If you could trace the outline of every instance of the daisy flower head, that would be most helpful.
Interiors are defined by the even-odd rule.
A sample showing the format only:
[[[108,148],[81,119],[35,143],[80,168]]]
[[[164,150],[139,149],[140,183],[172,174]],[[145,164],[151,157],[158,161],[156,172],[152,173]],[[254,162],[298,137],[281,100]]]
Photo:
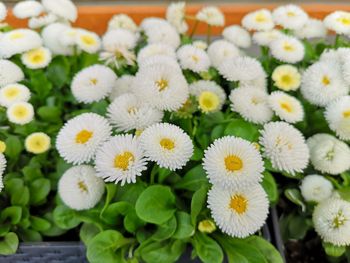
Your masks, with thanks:
[[[173,26],[164,20],[160,23],[159,20],[155,20],[158,22],[153,23],[149,23],[150,25],[146,24],[146,28],[144,30],[145,35],[147,36],[147,40],[148,44],[159,43],[161,43],[169,45],[175,48],[179,47],[180,43],[180,38],[179,34]]]
[[[51,144],[51,140],[49,136],[46,134],[42,132],[36,132],[27,136],[25,140],[25,147],[28,152],[36,154],[40,154],[45,152],[49,149]]]
[[[118,131],[129,131],[134,129],[138,130],[142,130],[155,123],[161,122],[163,116],[163,112],[150,106],[149,104],[143,102],[135,95],[130,93],[126,93],[116,98],[109,106],[107,110],[107,114],[111,123],[116,129]]]
[[[167,56],[176,60],[176,54],[175,50],[172,46],[165,44],[159,43],[155,43],[153,44],[149,44],[142,48],[137,55],[137,60],[138,64],[142,66],[143,62],[149,58],[151,57],[158,56]]]
[[[181,169],[191,158],[194,150],[192,140],[182,129],[175,125],[166,123],[157,123],[145,129],[142,133],[139,138],[141,145],[145,152],[145,154],[149,160],[156,162],[160,167],[166,168],[173,171],[177,169]]]
[[[290,63],[296,63],[301,61],[304,57],[305,52],[303,43],[301,41],[294,37],[285,35],[285,36],[278,38],[270,43],[270,47],[271,55],[275,58],[283,62]]]
[[[153,65],[159,65],[161,64],[165,66],[172,67],[174,71],[178,72],[178,73],[182,74],[182,70],[178,62],[175,58],[165,55],[155,55],[144,59],[141,63],[142,64],[138,64],[140,70],[142,70]]]
[[[101,199],[104,192],[105,187],[104,183],[102,179],[96,176],[96,171],[92,166],[86,165],[80,165],[78,166],[74,166],[70,168],[63,174],[58,183],[58,193],[64,204],[72,209],[80,211],[81,210],[86,210],[94,207]]]
[[[271,77],[274,82],[274,85],[278,88],[284,91],[294,91],[298,89],[300,85],[301,81],[301,75],[299,72],[297,67],[290,65],[278,65],[274,70]]]
[[[132,135],[128,134],[113,136],[101,146],[96,153],[95,166],[97,172],[97,176],[103,178],[107,182],[112,182],[116,183],[120,182],[122,186],[126,183],[135,183],[137,176],[141,176],[142,172],[147,169],[147,160],[141,147],[138,139]]]
[[[132,91],[133,82],[135,77],[131,75],[123,75],[116,80],[111,92],[109,95],[109,100],[112,101],[116,98],[126,93],[131,93]]]
[[[241,22],[244,28],[245,28],[250,31],[265,31],[272,30],[274,27],[274,23],[273,21],[271,12],[267,9],[261,9],[249,13],[244,16]]]
[[[308,175],[304,177],[300,186],[302,197],[307,201],[316,202],[318,203],[331,197],[333,192],[333,187],[332,183],[323,176],[321,175],[314,174],[312,175]]]
[[[326,28],[329,30],[333,31],[338,34],[343,34],[347,35],[350,34],[350,12],[340,11],[336,11],[326,16],[323,21]]]
[[[42,4],[47,11],[52,13],[63,19],[67,20],[71,22],[75,22],[77,18],[78,13],[77,8],[71,0],[41,0]]]
[[[228,41],[220,39],[221,40],[216,40],[212,42],[209,46],[207,51],[210,59],[213,66],[217,68],[222,64],[224,60],[229,59],[235,58],[241,55],[241,52],[235,45]]]
[[[58,17],[52,13],[46,13],[48,14],[39,15],[41,16],[31,17],[28,21],[28,27],[32,29],[38,29],[44,27],[57,21],[58,19]]]
[[[232,90],[229,97],[231,104],[231,110],[238,113],[247,121],[252,122],[258,124],[262,124],[268,122],[272,119],[273,115],[273,111],[268,104],[268,94],[263,90],[258,88],[252,87],[240,87]]]
[[[339,140],[333,136],[328,134],[316,134],[311,137],[307,139],[307,144],[309,148],[310,152],[310,158],[311,162],[315,169],[324,173],[335,175],[339,174],[346,171],[350,168],[350,149],[348,145],[342,141]]]
[[[176,2],[174,3],[170,3],[170,4],[167,8],[166,13],[166,17],[167,21],[175,27],[178,32],[179,33],[183,34],[184,33],[188,30],[188,25],[186,22],[185,17],[185,13],[186,3],[184,2]]]
[[[206,6],[208,7],[204,7],[200,10],[198,12],[196,15],[196,19],[202,22],[206,23],[211,26],[224,26],[225,22],[225,18],[224,15],[221,10],[214,6]]]
[[[318,204],[314,210],[312,220],[313,218],[313,224],[317,233],[320,235],[324,242],[328,242],[334,245],[339,246],[348,246],[350,243],[350,235],[348,234],[350,231],[350,202],[337,198],[330,198]]]
[[[271,122],[264,125],[259,141],[262,146],[264,151],[264,155],[271,161],[273,167],[281,171],[284,171],[292,175],[293,175],[297,172],[302,172],[307,166],[309,162],[309,150],[302,133],[291,125],[285,122]]]
[[[183,69],[188,69],[193,71],[194,72],[198,73],[209,70],[210,64],[211,64],[210,59],[207,53],[203,50],[195,47],[196,46],[190,45],[184,45],[177,50],[177,56],[180,64]]]
[[[277,39],[282,37],[286,34],[284,34],[280,31],[275,29],[267,31],[258,31],[253,33],[252,38],[253,42],[260,46],[270,46],[271,42],[272,42]]]
[[[71,46],[62,44],[61,38],[65,34],[63,33],[71,27],[67,25],[67,24],[55,22],[45,26],[41,33],[45,47],[49,48],[54,55],[69,55],[73,54],[73,47]]]
[[[294,33],[295,36],[301,39],[302,39],[323,38],[327,36],[327,30],[322,20],[317,19],[309,18],[302,28],[295,30]]]
[[[140,28],[145,31],[150,29],[154,29],[158,27],[169,25],[171,24],[166,20],[162,18],[156,17],[148,17],[144,19],[143,19],[140,25]]]
[[[44,9],[40,2],[39,2],[32,0],[25,0],[27,1],[22,1],[18,3],[14,6],[12,10],[13,14],[16,18],[22,19],[39,16],[44,10]]]
[[[102,39],[103,50],[113,50],[117,47],[124,47],[128,49],[131,49],[135,47],[137,43],[137,35],[129,30],[120,28],[119,29],[115,29],[107,31],[103,36]]]
[[[113,70],[108,67],[103,65],[96,64],[83,69],[74,76],[72,81],[71,86],[72,93],[78,102],[91,103],[103,99],[108,96],[112,89],[115,85],[117,77]]]
[[[6,20],[5,19],[7,15],[7,9],[4,3],[2,2],[0,2],[0,21]]]
[[[303,9],[296,5],[290,4],[287,5],[283,5],[278,7],[273,10],[272,15],[275,24],[279,25],[286,29],[298,30],[302,28],[307,22],[308,20],[308,15]]]
[[[303,120],[304,116],[304,110],[302,105],[300,101],[294,97],[284,92],[280,91],[276,91],[274,92],[273,92],[269,95],[268,102],[270,106],[275,113],[280,119],[290,123],[295,123]]]
[[[350,96],[344,96],[335,100],[327,105],[325,113],[325,117],[328,123],[330,128],[334,131],[339,138],[343,140],[350,140]]]
[[[138,29],[137,25],[135,23],[131,17],[125,14],[119,14],[115,15],[109,20],[108,25],[108,31],[111,30],[120,29],[124,29],[128,30],[132,32],[136,32]]]
[[[46,68],[44,67],[48,66],[51,61],[52,57],[51,52],[48,48],[42,47],[35,49],[26,52],[21,55],[21,60],[24,65],[28,68],[33,69]]]
[[[249,48],[251,45],[251,37],[248,31],[238,25],[232,25],[227,27],[223,30],[222,34],[225,39],[232,43],[236,46],[242,48]]]
[[[231,189],[223,189],[217,185],[215,185],[208,191],[208,207],[211,211],[211,214],[217,226],[225,233],[233,237],[242,238],[248,237],[260,229],[264,224],[268,215],[269,202],[265,190],[258,184],[254,184],[247,187],[235,187]]]
[[[3,175],[6,168],[7,163],[4,155],[2,154],[4,153],[0,153],[0,192],[1,192],[4,186],[3,183]]]
[[[21,84],[13,83],[15,84],[9,84],[0,89],[0,105],[4,107],[9,107],[13,104],[17,102],[25,102],[29,101],[31,95],[29,89],[25,86]]]
[[[196,40],[194,41],[193,41],[192,45],[198,48],[205,50],[208,48],[208,44],[204,41],[200,40]]]
[[[17,102],[12,104],[7,108],[7,112],[6,112],[8,120],[13,123],[20,125],[23,125],[28,123],[32,121],[34,117],[34,110],[33,106],[30,103],[26,102]]]
[[[24,79],[24,74],[20,67],[11,61],[10,60],[0,59],[0,86],[2,87],[9,84],[18,82]]]
[[[112,130],[107,120],[103,117],[94,113],[83,113],[65,123],[59,132],[56,141],[56,147],[61,157],[67,162],[75,165],[90,162],[94,158],[97,148],[104,142],[109,139]]]
[[[98,52],[101,47],[101,41],[98,35],[95,33],[94,32],[83,29],[79,29],[78,31],[77,29],[76,43],[79,48],[84,51],[92,54]]]

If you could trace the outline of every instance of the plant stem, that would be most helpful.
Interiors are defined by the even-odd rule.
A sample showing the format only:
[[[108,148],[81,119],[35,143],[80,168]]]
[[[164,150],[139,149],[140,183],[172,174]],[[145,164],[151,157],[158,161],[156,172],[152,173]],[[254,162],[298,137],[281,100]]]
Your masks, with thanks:
[[[190,38],[192,38],[198,27],[199,21],[197,20],[196,19],[191,33],[190,34]]]
[[[211,33],[212,29],[211,25],[208,25],[207,30],[207,44],[209,45],[211,42]]]

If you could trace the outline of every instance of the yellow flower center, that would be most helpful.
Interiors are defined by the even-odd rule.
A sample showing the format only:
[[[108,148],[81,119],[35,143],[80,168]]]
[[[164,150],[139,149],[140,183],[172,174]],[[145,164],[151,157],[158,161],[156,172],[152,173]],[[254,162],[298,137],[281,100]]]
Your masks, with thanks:
[[[294,17],[296,14],[294,12],[290,11],[288,13],[287,11],[287,16],[290,17]]]
[[[162,79],[158,80],[155,82],[157,86],[159,91],[163,91],[169,87],[169,84],[168,80],[161,78]]]
[[[349,118],[350,116],[350,109],[343,112],[343,117],[345,118]]]
[[[192,55],[191,57],[194,62],[197,63],[199,62],[199,57],[195,55]]]
[[[160,141],[160,143],[161,147],[167,150],[169,150],[169,151],[174,149],[175,147],[175,143],[172,139],[168,138],[162,138]]]
[[[284,75],[281,77],[281,81],[283,85],[288,86],[292,84],[293,82],[293,78],[289,75]]]
[[[114,160],[114,167],[120,169],[124,171],[128,170],[129,166],[135,159],[134,155],[130,152],[126,151],[125,152],[116,156]]]
[[[227,157],[226,155],[224,162],[225,160],[225,166],[228,171],[233,172],[241,170],[243,168],[243,164],[242,159],[235,155],[228,155]]]
[[[43,153],[44,152],[48,150],[50,146],[50,139],[46,134],[40,133],[33,133],[26,138],[25,144],[27,151],[37,154]]]
[[[86,184],[84,184],[86,183],[82,181],[78,181],[78,188],[83,192],[89,193],[88,192],[88,188]]]
[[[218,96],[214,93],[209,91],[205,91],[201,93],[199,99],[199,105],[202,111],[204,112],[208,112],[213,111],[217,109],[219,105],[219,100]]]
[[[28,115],[28,111],[27,107],[26,107],[22,105],[19,105],[15,107],[13,111],[13,115],[18,119],[24,118]]]
[[[337,21],[346,26],[350,26],[350,16],[342,16],[344,17],[339,17],[337,20]]]
[[[39,49],[35,49],[27,52],[26,55],[29,61],[33,64],[38,64],[42,63],[45,59],[45,55],[43,50]]]
[[[136,114],[137,112],[137,107],[131,107],[127,110],[129,114]]]
[[[9,37],[11,40],[15,40],[20,39],[24,37],[24,34],[20,32],[13,32],[12,34],[11,32]]]
[[[295,50],[295,47],[294,46],[287,42],[286,41],[283,45],[283,49],[288,52],[291,52]]]
[[[239,194],[235,194],[237,195],[231,196],[230,204],[230,208],[236,212],[236,213],[241,214],[245,213],[247,209],[248,201],[245,197]]]
[[[81,37],[81,41],[85,44],[90,46],[95,45],[96,45],[96,41],[95,38],[89,35],[82,35]]]
[[[92,85],[96,85],[98,82],[99,81],[95,78],[91,78],[90,81],[90,82]]]
[[[266,14],[261,13],[257,13],[255,17],[255,21],[259,23],[267,22],[268,20],[266,16],[264,15]]]
[[[6,90],[4,92],[5,97],[7,97],[9,99],[13,99],[19,95],[20,94],[20,90],[16,87],[8,87],[10,88],[6,88]]]
[[[6,150],[6,146],[5,142],[0,140],[0,153],[4,153]]]
[[[285,101],[280,101],[280,106],[283,110],[289,112],[287,113],[291,113],[293,112],[293,108],[291,104],[289,102]]]
[[[261,147],[259,144],[260,143],[254,142],[251,144],[254,146],[256,150],[260,151]]]
[[[82,130],[77,134],[75,139],[76,143],[80,144],[84,144],[88,142],[91,138],[93,136],[93,132],[91,131],[89,131],[85,129]]]
[[[334,218],[332,223],[333,227],[334,228],[338,228],[342,226],[346,223],[347,220],[343,214],[342,211],[339,211],[337,215]]]
[[[330,78],[329,80],[328,76],[323,76],[322,81],[322,83],[326,86],[328,86],[330,83]]]

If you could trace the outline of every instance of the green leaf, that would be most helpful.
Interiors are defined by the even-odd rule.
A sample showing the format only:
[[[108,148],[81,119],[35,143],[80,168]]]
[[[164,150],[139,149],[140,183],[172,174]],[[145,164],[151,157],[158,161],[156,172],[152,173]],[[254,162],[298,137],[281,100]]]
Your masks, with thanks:
[[[252,142],[257,141],[259,137],[259,131],[257,127],[253,124],[245,121],[241,119],[233,119],[228,125],[224,131],[224,135],[229,135],[239,137]]]
[[[12,232],[10,232],[6,234],[2,240],[1,238],[0,245],[0,254],[3,255],[10,255],[16,253],[18,246],[19,242],[18,238],[16,234]]]
[[[247,243],[252,245],[260,251],[264,256],[269,263],[283,263],[283,259],[279,253],[273,245],[263,238],[258,236],[252,236],[246,239],[246,241]]]
[[[183,239],[191,237],[195,232],[194,226],[192,225],[191,220],[191,216],[187,213],[180,211],[181,212],[176,212],[177,226],[177,228],[173,236],[173,238],[179,239]]]
[[[158,224],[162,224],[169,220],[174,214],[176,210],[175,205],[175,197],[170,188],[165,186],[159,185],[152,185],[143,191],[139,197],[136,203],[135,207],[137,216],[143,220],[150,223]]]
[[[51,83],[47,78],[43,71],[33,71],[31,74],[30,79],[31,83],[30,81],[31,90],[33,90],[39,98],[43,100],[44,99],[49,95],[52,88],[53,87]]]
[[[11,196],[11,203],[12,205],[25,206],[28,204],[30,195],[29,192],[29,188],[26,186],[24,186],[23,179],[17,178],[13,178],[8,180],[5,182],[5,189],[7,193]]]
[[[122,215],[126,215],[128,212],[129,211],[133,209],[132,205],[129,203],[124,201],[120,201],[120,202],[109,204],[106,209],[101,213],[100,217],[107,223],[111,225],[114,225],[118,223],[118,217]]]
[[[5,140],[6,146],[5,155],[9,157],[11,159],[16,159],[20,156],[19,155],[23,149],[23,147],[20,139],[16,136],[10,136]]]
[[[37,113],[40,117],[44,121],[56,123],[56,122],[61,120],[61,113],[62,115],[61,108],[60,108],[56,106],[43,106],[39,108],[38,107]]]
[[[268,171],[264,171],[266,172],[263,172],[263,179],[261,184],[267,194],[269,201],[273,204],[277,203],[278,199],[278,190],[276,182],[273,176]]]
[[[20,229],[18,232],[19,235],[21,240],[23,240],[25,242],[40,242],[42,241],[42,237],[40,233],[37,231],[30,229]]]
[[[132,204],[133,205],[135,205],[137,200],[142,192],[146,189],[146,184],[141,181],[139,181],[134,184],[127,184],[123,186],[117,185],[117,189],[115,197],[116,200],[122,201],[126,201]]]
[[[9,206],[11,207],[6,207],[5,209],[1,211],[1,215],[0,217],[1,221],[7,221],[14,225],[18,224],[20,222],[22,215],[22,207],[18,206]]]
[[[31,227],[35,230],[38,231],[43,231],[47,230],[51,227],[51,223],[47,220],[46,219],[34,216],[30,216]]]
[[[129,232],[131,233],[135,233],[138,228],[144,226],[145,224],[145,222],[138,217],[134,209],[131,209],[127,214],[123,221],[125,229]]]
[[[100,232],[99,228],[94,225],[95,224],[89,223],[84,223],[80,229],[79,236],[83,243],[87,246],[90,240]]]
[[[202,185],[193,195],[191,202],[191,221],[193,226],[196,226],[197,218],[197,217],[200,213],[205,203],[207,196],[208,188],[206,185]]]
[[[224,134],[225,129],[225,125],[218,125],[216,126],[215,126],[211,132],[211,140],[213,141],[223,136]]]
[[[345,187],[337,190],[341,197],[343,199],[350,202],[350,186],[346,187]]]
[[[175,216],[168,221],[161,225],[158,225],[157,231],[156,231],[152,237],[153,240],[158,241],[162,241],[170,238],[175,233],[177,226],[177,221]]]
[[[69,81],[70,67],[68,60],[63,56],[58,56],[54,58],[53,59],[50,64],[47,68],[47,76],[48,78],[55,86],[60,88]]]
[[[292,218],[289,222],[288,229],[290,236],[290,238],[295,239],[303,239],[305,236],[307,232],[310,227],[307,222],[305,218],[301,216],[293,214]]]
[[[176,189],[183,189],[191,191],[197,191],[203,184],[208,185],[208,180],[206,176],[206,174],[201,164],[199,164],[190,170],[186,173],[182,180],[181,180],[173,186]]]
[[[51,237],[59,236],[66,232],[67,230],[60,228],[56,223],[53,218],[53,213],[51,212],[45,213],[43,217],[50,222],[51,226],[48,230],[42,231],[41,231],[43,235]]]
[[[140,250],[140,254],[143,260],[147,263],[170,263],[175,262],[179,259],[183,252],[186,246],[184,242],[180,240],[174,240],[170,241],[160,242],[155,242],[149,243],[141,248]]]
[[[286,189],[284,192],[285,196],[292,202],[295,204],[296,204],[301,207],[302,211],[305,212],[306,208],[306,206],[302,200],[302,197],[300,191],[297,189]]]
[[[50,185],[50,180],[45,178],[38,178],[31,183],[29,187],[30,193],[30,203],[34,205],[41,204],[44,200],[45,202],[46,198],[50,191],[51,183]]]
[[[43,177],[43,175],[38,164],[33,164],[25,166],[22,170],[22,172],[26,181],[29,182],[33,181],[38,178]]]
[[[346,251],[346,247],[344,246],[336,246],[330,243],[323,242],[322,244],[324,248],[327,255],[333,257],[339,257],[343,255]]]
[[[193,239],[192,243],[197,254],[202,262],[207,263],[222,263],[224,258],[223,252],[221,248],[217,242],[213,239],[206,235],[200,232],[196,232]]]
[[[53,212],[53,217],[54,221],[57,225],[58,226],[63,229],[70,229],[75,227],[80,224],[81,221],[78,218],[74,210],[71,209],[63,205],[60,205],[56,207]]]

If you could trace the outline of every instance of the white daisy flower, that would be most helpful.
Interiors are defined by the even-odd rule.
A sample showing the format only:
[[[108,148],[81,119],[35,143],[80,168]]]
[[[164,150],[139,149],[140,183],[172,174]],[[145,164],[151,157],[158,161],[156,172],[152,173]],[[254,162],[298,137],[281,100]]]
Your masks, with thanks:
[[[267,9],[262,9],[249,13],[244,16],[241,22],[243,26],[244,27],[248,30],[253,31],[265,31],[272,30],[274,27],[274,23],[273,21],[271,12]]]
[[[333,186],[331,182],[321,175],[313,174],[315,175],[308,175],[304,177],[300,186],[302,197],[307,201],[317,202],[317,203],[327,199],[330,198],[333,192]]]
[[[103,195],[105,187],[103,180],[97,177],[95,169],[91,166],[87,165],[80,165],[78,166],[74,166],[70,168],[63,174],[58,183],[58,193],[64,204],[72,209],[77,210],[85,210],[93,208],[101,199]]]
[[[18,82],[24,79],[24,75],[20,67],[19,67],[14,63],[9,60],[6,60],[0,59],[0,86],[2,87],[9,84]]]
[[[104,51],[105,50],[113,50],[117,47],[121,47],[120,46],[124,47],[128,49],[132,49],[136,46],[137,42],[137,38],[136,34],[126,29],[119,28],[121,29],[116,29],[110,30],[105,33],[102,38],[102,43]]]
[[[42,47],[35,49],[26,52],[21,55],[21,60],[24,65],[28,68],[33,69],[46,68],[44,67],[48,66],[51,61],[52,57],[51,52],[48,48]]]
[[[145,60],[142,60],[141,64],[138,64],[140,70],[149,67],[153,65],[159,65],[161,64],[170,67],[172,67],[174,71],[176,71],[181,74],[182,74],[182,70],[178,62],[175,58],[165,55],[156,55],[143,59]]]
[[[205,151],[203,162],[203,167],[206,172],[210,182],[215,185],[220,185],[220,187],[227,189],[233,189],[238,187],[242,187],[250,186],[262,180],[262,173],[264,170],[264,165],[260,153],[252,143],[244,139],[232,136],[226,136],[214,141]]]
[[[97,52],[101,47],[101,41],[98,35],[95,33],[94,32],[82,29],[78,29],[80,30],[77,30],[76,41],[77,46],[82,50],[88,53],[90,53],[92,54]]]
[[[66,162],[76,164],[88,163],[94,158],[97,148],[104,142],[109,139],[111,132],[111,128],[107,120],[99,115],[94,113],[84,113],[66,122],[59,132],[56,141],[56,147],[61,157],[65,159]]]
[[[317,233],[320,235],[324,242],[328,242],[334,245],[339,246],[346,246],[350,245],[350,235],[347,233],[350,233],[350,202],[341,199],[335,198],[330,198],[318,204],[315,209],[313,213],[313,224]]]
[[[77,8],[72,1],[68,0],[41,0],[42,4],[46,10],[64,19],[74,22],[76,21],[78,14]]]
[[[128,93],[132,92],[133,82],[135,77],[131,75],[123,75],[116,80],[111,92],[109,95],[109,100],[112,101],[116,98],[126,93]]]
[[[33,0],[25,0],[27,1],[22,1],[18,3],[13,7],[12,11],[14,16],[20,19],[22,19],[39,16],[44,10],[43,6],[38,2]]]
[[[4,107],[8,107],[17,102],[25,102],[29,101],[31,95],[29,89],[25,86],[21,84],[13,83],[15,84],[9,84],[0,89],[0,105]]]
[[[285,93],[281,91],[276,91],[274,92],[273,92],[269,95],[268,102],[270,106],[275,113],[280,119],[290,123],[295,123],[303,120],[304,116],[304,110],[302,105],[300,101],[294,97]]]
[[[227,27],[223,30],[222,34],[225,39],[232,43],[236,46],[242,48],[249,48],[251,45],[251,37],[248,31],[245,30],[245,29],[238,25],[232,25]]]
[[[161,122],[163,116],[163,112],[152,107],[148,104],[143,102],[135,95],[130,93],[126,93],[116,98],[109,106],[107,110],[107,115],[110,120],[111,124],[115,127],[117,131],[124,131],[126,132],[134,129],[138,130],[142,130],[155,123]]]
[[[173,47],[173,48],[177,48],[180,44],[180,37],[178,33],[175,28],[164,20],[164,22],[157,22],[148,26],[144,29],[145,34],[147,37],[147,42],[150,44],[157,43],[161,43],[169,45]]]
[[[229,59],[235,58],[241,55],[241,53],[239,49],[233,44],[225,40],[220,39],[212,42],[209,46],[207,51],[210,59],[214,67],[218,68],[223,62],[224,60]]]
[[[33,106],[29,103],[25,102],[17,102],[12,104],[8,107],[6,112],[8,120],[13,123],[20,125],[23,125],[28,123],[32,121],[34,117],[34,110]]]
[[[330,128],[334,131],[339,138],[345,140],[350,140],[350,96],[345,96],[337,99],[327,105],[325,113],[325,117],[328,123]]]
[[[165,26],[167,26],[171,24],[163,18],[155,17],[148,17],[144,19],[143,19],[140,25],[140,28],[145,31],[145,30],[154,29],[158,27]]]
[[[42,36],[44,44],[45,47],[49,48],[54,55],[69,55],[73,54],[73,47],[71,46],[66,46],[61,43],[61,39],[63,34],[66,30],[70,29],[70,26],[67,25],[62,23],[52,23],[45,27],[42,31]]]
[[[159,55],[163,56],[167,56],[176,60],[176,55],[175,51],[173,47],[169,45],[158,43],[154,43],[156,44],[149,44],[142,48],[139,52],[137,56],[137,60],[138,64],[142,66],[143,62],[149,58],[155,56],[159,56]]]
[[[271,77],[274,82],[274,85],[278,88],[285,91],[297,90],[299,88],[301,81],[301,75],[298,71],[298,68],[294,66],[290,65],[278,65],[274,70]]]
[[[116,183],[120,182],[122,186],[126,183],[135,183],[137,176],[141,176],[142,172],[147,169],[147,160],[144,155],[144,153],[140,146],[139,140],[132,135],[128,134],[113,136],[112,138],[104,143],[98,150],[96,154],[95,165],[97,172],[97,176],[103,178],[107,182],[112,182]]]
[[[276,24],[281,26],[286,29],[298,30],[302,28],[307,22],[308,18],[308,14],[302,9],[299,6],[291,4],[287,4],[289,5],[283,5],[278,7],[273,10],[272,15],[273,19]]]
[[[254,32],[252,36],[253,42],[260,46],[270,46],[271,42],[284,36],[285,34],[284,35],[281,31],[273,29],[274,30],[266,31],[260,31]]]
[[[0,2],[0,21],[6,20],[5,19],[7,15],[7,9],[4,3],[2,2]]]
[[[35,17],[31,17],[28,21],[28,27],[32,29],[38,29],[53,23],[57,21],[58,19],[58,17],[52,13],[49,13],[47,14]]]
[[[264,91],[258,88],[250,87],[241,87],[232,90],[229,98],[231,102],[231,107],[232,111],[237,112],[246,120],[258,124],[262,124],[270,121],[273,116],[273,112],[267,103],[268,99],[268,94]]]
[[[253,234],[263,226],[267,218],[268,214],[269,203],[265,190],[258,184],[253,184],[246,188],[239,187],[225,190],[218,186],[214,185],[208,193],[208,206],[211,211],[211,214],[218,227],[225,233],[233,237],[244,238]]]
[[[5,157],[2,152],[1,154],[0,152],[0,194],[4,186],[3,183],[3,175],[6,168],[6,164],[7,164]]]
[[[184,2],[177,2],[175,3],[169,3],[171,4],[167,7],[166,14],[166,18],[168,22],[174,26],[179,33],[185,33],[188,29],[188,25],[186,22],[185,17],[185,13],[186,3]]]
[[[177,55],[180,64],[183,69],[189,69],[193,71],[194,72],[198,73],[209,70],[210,65],[210,59],[207,53],[203,50],[195,47],[196,46],[190,45],[184,45],[177,50]]]
[[[74,77],[72,81],[71,86],[72,93],[77,100],[77,101],[85,103],[90,103],[104,99],[110,93],[112,89],[115,85],[117,77],[113,70],[108,67],[102,65],[96,64],[83,69],[77,73]]]
[[[36,133],[32,133],[26,137],[25,142],[25,147],[26,151],[36,154],[40,154],[45,152],[48,151],[51,145],[51,138],[46,134],[42,132],[34,132]]]
[[[307,144],[309,148],[310,152],[310,158],[311,162],[315,169],[324,173],[335,175],[339,174],[346,171],[350,168],[350,150],[349,146],[345,143],[339,140],[333,136],[328,134],[317,134],[307,139]]]
[[[309,18],[306,23],[303,27],[294,31],[294,35],[299,38],[302,39],[322,38],[325,38],[327,35],[327,30],[322,20],[317,19]]]
[[[150,160],[155,162],[161,167],[166,168],[173,171],[177,169],[181,169],[190,159],[193,153],[193,144],[191,139],[182,129],[175,125],[166,123],[158,123],[149,127],[142,132],[139,138],[141,145],[145,152],[145,154]]]
[[[135,23],[131,17],[125,14],[119,14],[115,15],[109,20],[108,25],[108,31],[111,30],[120,29],[124,29],[128,30],[132,32],[136,32],[138,29],[137,25]]]
[[[208,48],[208,44],[204,41],[200,40],[196,40],[194,41],[193,41],[192,45],[203,50],[206,50]]]
[[[341,69],[339,64],[331,61],[320,61],[313,64],[306,69],[303,73],[302,77],[301,92],[305,99],[306,99],[311,103],[315,105],[322,106],[326,106],[330,102],[340,97],[348,94],[349,90],[349,85],[347,85],[343,79]]]
[[[278,38],[270,43],[270,47],[271,55],[275,58],[283,62],[290,63],[296,63],[301,61],[304,57],[305,52],[303,43],[301,41],[294,37],[285,35],[285,36]]]
[[[350,34],[350,12],[340,11],[336,11],[324,17],[324,24],[327,29],[335,32],[338,34],[343,34],[347,35]]]
[[[224,15],[221,10],[214,6],[208,6],[201,9],[200,9],[196,15],[196,19],[202,22],[206,23],[211,26],[224,26],[225,22],[225,18]]]
[[[288,173],[293,175],[297,172],[302,172],[307,166],[309,162],[309,150],[304,138],[301,132],[288,123],[282,122],[271,122],[264,125],[259,142],[263,146],[264,154],[271,162],[273,167],[279,170],[288,172]]]
[[[335,57],[335,63],[341,64],[341,68],[343,77],[347,84],[350,85],[350,48],[339,48],[336,53],[337,55],[335,56],[339,58],[337,60]]]

